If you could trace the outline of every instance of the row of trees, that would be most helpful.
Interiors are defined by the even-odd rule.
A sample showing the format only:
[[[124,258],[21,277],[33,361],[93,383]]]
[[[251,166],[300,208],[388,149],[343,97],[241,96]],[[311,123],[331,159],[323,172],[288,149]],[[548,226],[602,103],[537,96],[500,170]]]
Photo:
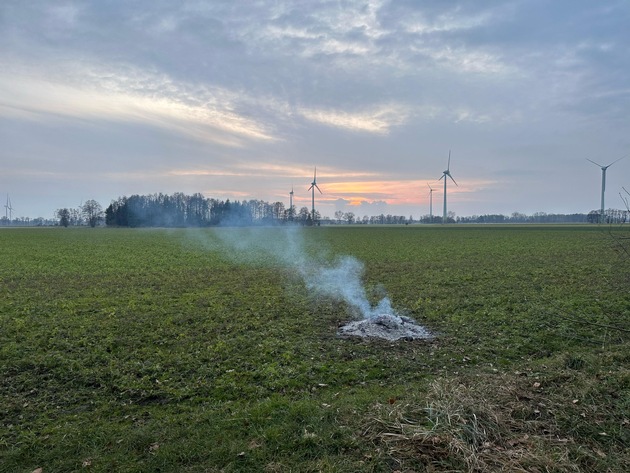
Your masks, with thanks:
[[[336,211],[334,215],[335,216],[335,220],[328,223],[345,224],[408,224],[413,222],[413,218],[388,214],[389,215],[382,214],[370,217],[366,215],[361,218],[357,217],[353,212]]]
[[[149,195],[133,195],[129,197],[122,197],[110,204],[105,211],[105,220],[107,225],[135,227],[169,227],[231,225],[270,225],[294,222],[306,225],[313,224],[313,217],[305,206],[296,213],[295,208],[287,209],[282,202],[269,203],[261,200],[235,201],[207,198],[199,193],[188,195],[181,193],[166,195],[162,193]],[[315,211],[314,222],[318,222],[320,218],[319,213]]]
[[[130,197],[122,197],[112,203],[105,211],[105,218],[107,225],[136,227],[158,226],[163,227],[233,225],[241,226],[252,225],[274,225],[292,223],[303,225],[336,224],[405,224],[412,222],[412,217],[381,214],[377,216],[359,218],[352,212],[336,211],[334,220],[323,218],[316,209],[314,217],[306,206],[298,209],[286,208],[282,202],[269,203],[261,200],[237,201],[224,201],[205,197],[198,193],[191,196],[181,193],[171,195],[160,194],[144,195],[134,195]]]
[[[442,217],[425,215],[418,220],[389,214],[358,218],[353,212],[336,211],[333,219],[322,219],[318,211],[313,216],[307,207],[303,207],[298,211],[294,208],[286,208],[282,202],[269,203],[261,200],[235,201],[207,198],[199,193],[188,195],[181,193],[167,195],[166,194],[136,195],[129,197],[122,197],[110,204],[104,212],[100,204],[94,200],[89,200],[77,208],[62,208],[55,212],[61,226],[89,225],[94,227],[104,222],[111,226],[146,227],[168,227],[234,225],[274,225],[292,223],[303,225],[334,224],[398,224],[421,223],[442,223]],[[475,215],[467,217],[456,217],[452,211],[448,213],[447,223],[603,223],[613,224],[629,222],[630,209],[623,210],[609,209],[600,216],[600,211],[594,210],[586,214],[550,214],[539,212],[529,215],[515,212],[508,216],[500,214]]]
[[[95,228],[103,219],[103,213],[101,205],[96,200],[88,200],[76,209],[72,208],[62,208],[57,210],[56,214],[59,220],[59,224],[64,227],[73,226],[78,226],[87,224]]]
[[[630,209],[621,210],[617,209],[608,209],[607,211],[606,209],[602,215],[600,210],[594,210],[589,213],[587,217],[588,223],[594,223],[617,224],[625,223],[630,221]]]
[[[3,215],[0,219],[0,226],[18,226],[22,227],[27,226],[52,226],[57,224],[59,220],[54,219],[39,217],[35,218],[25,217],[14,217],[11,219]]]
[[[566,214],[557,214],[553,213],[537,212],[531,215],[515,212],[508,216],[498,214],[494,214],[465,217],[458,217],[453,220],[458,223],[596,223],[617,224],[629,222],[630,210],[607,209],[602,215],[600,210],[592,210],[587,214],[582,213]]]
[[[169,195],[168,194],[134,195],[120,198],[110,204],[105,211],[105,221],[107,225],[114,226],[141,227],[173,227],[231,225],[237,226],[258,225],[275,225],[291,223],[303,225],[317,225],[321,223],[354,224],[408,224],[412,220],[402,216],[385,215],[357,218],[354,213],[337,211],[334,220],[323,219],[317,210],[314,217],[306,206],[298,209],[285,207],[282,202],[269,203],[261,200],[235,201],[207,198],[198,193],[191,195],[180,193]]]
[[[589,220],[587,214],[578,213],[574,214],[549,214],[542,212],[537,212],[531,215],[527,215],[519,212],[514,212],[509,216],[498,214],[477,215],[466,217],[458,217],[454,220],[458,223],[585,223]]]

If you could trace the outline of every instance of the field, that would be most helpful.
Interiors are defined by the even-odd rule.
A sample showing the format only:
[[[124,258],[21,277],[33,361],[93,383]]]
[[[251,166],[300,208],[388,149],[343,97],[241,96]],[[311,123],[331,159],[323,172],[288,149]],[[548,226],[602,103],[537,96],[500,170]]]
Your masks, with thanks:
[[[621,250],[626,235],[595,226],[513,226],[324,227],[298,230],[299,245],[283,253],[283,229],[238,230],[232,229],[0,229],[0,472],[193,472],[487,471],[630,472],[630,256]],[[354,316],[350,306],[309,289],[296,269],[303,264],[331,265],[340,254],[353,256],[365,264],[362,278],[372,304],[386,293],[399,313],[412,317],[439,335],[434,341],[372,341],[338,338],[335,331]]]

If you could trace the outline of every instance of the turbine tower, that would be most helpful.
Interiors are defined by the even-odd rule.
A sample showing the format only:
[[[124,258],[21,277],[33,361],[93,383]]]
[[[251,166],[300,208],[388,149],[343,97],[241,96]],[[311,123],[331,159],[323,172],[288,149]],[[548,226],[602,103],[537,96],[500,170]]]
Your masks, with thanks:
[[[322,195],[322,191],[320,189],[317,185],[316,180],[316,166],[315,168],[313,182],[312,181],[311,185],[308,190],[312,190],[312,215],[311,213],[312,220],[312,224],[316,223],[315,222],[315,187]]]
[[[606,172],[608,168],[625,157],[620,158],[606,166],[602,165],[591,160],[587,158],[587,162],[588,161],[596,165],[600,168],[602,172],[601,189],[601,206],[599,218],[600,223],[603,222],[605,206],[605,199],[604,199],[606,183]]]
[[[290,220],[293,220],[293,196],[294,194],[293,185],[292,188],[289,194],[290,198],[289,217]]]
[[[444,179],[444,188],[443,217],[442,222],[444,225],[447,221],[447,177],[451,179],[456,186],[458,186],[456,182],[452,176],[450,172],[450,164],[451,152],[449,149],[449,155],[447,169],[443,171],[443,175],[438,180]]]
[[[432,223],[433,219],[432,208],[432,200],[433,188],[427,183],[428,188],[429,186],[430,192],[429,191],[430,199],[430,218],[429,223]]]

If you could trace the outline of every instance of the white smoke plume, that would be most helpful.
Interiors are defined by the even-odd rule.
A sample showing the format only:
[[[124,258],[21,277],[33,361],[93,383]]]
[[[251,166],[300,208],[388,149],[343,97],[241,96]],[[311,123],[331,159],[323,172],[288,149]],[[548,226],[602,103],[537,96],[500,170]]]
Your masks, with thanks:
[[[303,238],[304,229],[298,227],[262,228],[250,227],[240,228],[217,228],[213,234],[219,239],[214,243],[204,239],[203,244],[209,244],[216,250],[227,250],[230,258],[243,263],[277,264],[295,271],[303,280],[307,288],[315,294],[344,302],[366,319],[382,314],[395,314],[388,297],[383,297],[375,307],[370,304],[362,279],[364,267],[360,261],[350,255],[331,259],[321,248],[307,247]]]
[[[363,318],[368,318],[381,314],[394,314],[389,298],[385,297],[374,308],[370,304],[361,277],[364,269],[363,264],[355,258],[350,256],[343,256],[330,265],[310,265],[300,271],[307,287],[319,294],[343,301],[360,312]]]

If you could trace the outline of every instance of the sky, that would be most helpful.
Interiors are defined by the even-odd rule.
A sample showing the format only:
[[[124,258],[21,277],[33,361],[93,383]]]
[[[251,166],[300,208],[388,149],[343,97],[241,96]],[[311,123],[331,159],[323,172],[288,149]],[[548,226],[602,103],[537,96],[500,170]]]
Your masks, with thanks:
[[[606,165],[628,155],[607,170],[606,208],[623,208],[623,186],[630,190],[630,2],[581,0],[427,1],[397,0],[248,1],[228,0],[114,0],[73,1],[3,0],[0,4],[0,203],[4,206],[9,196],[14,217],[53,217],[57,208],[75,208],[92,198],[105,208],[118,197],[140,194],[200,193],[216,199],[282,201],[287,207],[292,187],[296,209],[311,205],[310,185],[317,166],[316,209],[330,218],[339,210],[360,216],[386,214],[418,217],[442,212],[443,176],[450,155],[450,172],[457,184],[447,181],[448,210],[459,216],[523,213],[585,213],[600,207],[601,170],[587,159]]]

